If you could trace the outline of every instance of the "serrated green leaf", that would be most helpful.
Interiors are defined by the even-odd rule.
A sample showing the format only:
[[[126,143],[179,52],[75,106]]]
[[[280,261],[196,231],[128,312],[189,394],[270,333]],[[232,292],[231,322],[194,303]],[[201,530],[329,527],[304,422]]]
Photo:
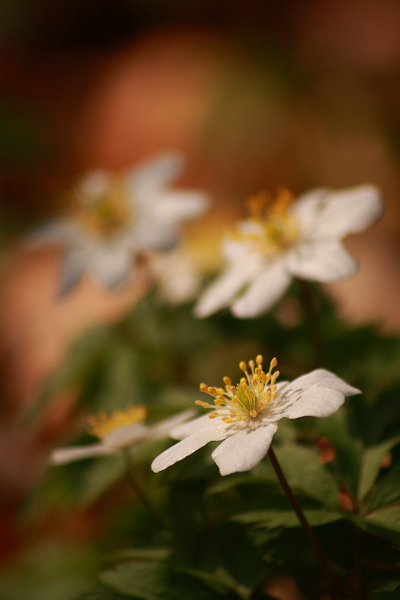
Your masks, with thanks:
[[[374,534],[383,536],[395,543],[395,544],[400,545],[400,507],[393,507],[377,511],[365,517],[359,517],[355,515],[352,518],[354,522],[364,529]]]
[[[291,487],[296,489],[319,502],[323,505],[331,509],[339,508],[339,490],[336,482],[334,478],[329,472],[320,462],[316,453],[311,449],[303,446],[292,444],[275,447],[275,452],[284,473]]]
[[[142,600],[162,600],[166,597],[168,588],[168,568],[163,564],[146,561],[137,561],[133,562],[119,564],[115,568],[107,570],[101,573],[99,577],[100,581],[114,590],[120,593]]]
[[[233,519],[244,524],[252,524],[273,529],[283,527],[285,528],[300,527],[299,521],[296,515],[293,511],[285,510],[280,511],[266,510],[264,511],[254,511],[237,515]],[[322,525],[336,521],[344,517],[342,513],[317,508],[315,509],[307,509],[303,511],[310,525],[315,526]]]
[[[379,473],[383,458],[392,448],[400,442],[400,437],[396,435],[396,437],[376,445],[370,447],[365,450],[361,459],[361,469],[358,490],[358,498],[361,503],[372,487]]]
[[[225,593],[229,590],[237,591],[238,585],[230,574],[223,568],[216,569],[213,573],[211,573],[197,569],[189,568],[184,569],[180,569],[180,571],[188,574],[200,580],[216,591],[218,592]],[[251,590],[245,589],[241,585],[240,587],[242,593],[239,597],[246,599],[251,594]]]
[[[394,466],[385,478],[377,485],[368,501],[367,505],[364,512],[367,513],[381,509],[384,507],[389,507],[395,505],[400,505],[400,464]]]
[[[400,586],[396,586],[396,588],[394,589],[387,589],[373,592],[370,594],[371,600],[400,600]]]
[[[170,556],[171,552],[170,548],[166,547],[146,548],[140,548],[130,548],[119,551],[107,556],[106,560],[110,562],[126,560],[131,560],[129,561],[138,560],[155,561],[157,562],[166,560]]]

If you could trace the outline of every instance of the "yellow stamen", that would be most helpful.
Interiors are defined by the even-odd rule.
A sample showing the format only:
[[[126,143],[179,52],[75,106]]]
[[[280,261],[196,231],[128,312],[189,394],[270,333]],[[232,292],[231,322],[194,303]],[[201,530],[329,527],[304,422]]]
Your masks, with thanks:
[[[238,366],[246,375],[239,380],[238,386],[231,385],[231,379],[227,377],[223,379],[227,389],[211,387],[201,383],[200,390],[215,397],[213,406],[199,400],[195,403],[205,408],[217,409],[209,415],[212,419],[219,415],[225,423],[233,423],[239,421],[245,422],[251,419],[257,419],[262,411],[276,398],[277,392],[276,381],[279,375],[279,371],[272,372],[277,364],[276,357],[271,360],[268,372],[262,370],[263,357],[259,355],[255,359],[248,362],[250,373],[245,362],[241,361]]]
[[[118,174],[113,174],[110,178],[108,182],[107,188],[96,196],[92,197],[79,196],[79,190],[73,200],[74,207],[72,211],[72,216],[84,230],[93,235],[100,238],[107,238],[124,229],[132,215],[132,208],[129,204],[127,192],[123,177]]]
[[[120,410],[108,415],[104,412],[99,413],[97,417],[91,417],[88,421],[88,432],[92,435],[101,439],[105,437],[114,430],[125,426],[137,423],[141,423],[145,420],[147,412],[145,407],[141,404],[136,406],[132,406],[124,410]]]
[[[299,222],[293,213],[289,210],[294,198],[290,192],[284,188],[279,188],[275,197],[262,192],[250,198],[247,203],[250,216],[247,222],[255,225],[251,232],[235,229],[232,235],[236,239],[246,242],[258,252],[266,257],[270,257],[283,251],[298,240],[300,233]]]

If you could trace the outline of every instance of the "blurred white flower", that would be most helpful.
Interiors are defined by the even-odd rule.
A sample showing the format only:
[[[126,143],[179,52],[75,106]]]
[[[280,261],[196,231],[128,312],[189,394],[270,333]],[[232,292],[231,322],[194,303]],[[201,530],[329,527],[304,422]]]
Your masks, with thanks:
[[[109,415],[102,413],[97,417],[92,417],[89,421],[88,432],[100,439],[100,443],[86,445],[78,447],[70,447],[53,450],[50,459],[52,464],[63,464],[82,459],[100,456],[115,454],[126,448],[134,446],[147,441],[167,436],[172,428],[193,416],[194,411],[188,410],[180,413],[151,426],[146,426],[144,422],[146,415],[146,408],[142,405],[136,405]]]
[[[122,174],[97,171],[88,175],[79,186],[75,195],[75,207],[70,216],[43,228],[33,237],[38,242],[58,240],[65,244],[60,295],[65,295],[77,284],[84,273],[89,273],[98,284],[108,290],[127,283],[131,276],[135,258],[139,258],[143,252],[150,250],[163,251],[172,249],[178,241],[179,225],[200,215],[207,207],[207,196],[204,192],[172,189],[167,186],[182,172],[184,162],[181,156],[174,154],[165,154],[147,162],[135,169]]]
[[[158,295],[168,304],[173,305],[191,301],[196,297],[199,291],[202,277],[199,269],[192,256],[180,247],[168,253],[153,255],[150,259],[149,264],[149,268],[157,284]]]
[[[241,362],[239,366],[245,373],[236,387],[227,376],[223,378],[225,388],[214,388],[201,383],[200,390],[214,397],[214,404],[197,401],[202,407],[213,409],[211,413],[202,416],[171,430],[171,437],[181,440],[156,458],[152,464],[153,471],[158,472],[191,454],[211,441],[223,441],[213,452],[212,457],[219,468],[221,475],[250,470],[258,464],[267,453],[274,435],[278,427],[278,421],[284,417],[293,419],[305,416],[326,417],[337,411],[344,401],[345,397],[361,393],[358,389],[352,387],[332,373],[321,368],[290,382],[275,383],[280,372],[273,370],[277,363],[276,359],[272,359],[268,372],[264,372],[262,368],[263,358],[259,355],[255,361],[249,361],[250,373],[245,362]]]
[[[336,192],[325,189],[315,189],[299,197],[295,202],[288,190],[281,190],[275,199],[263,194],[251,198],[249,203],[250,217],[238,223],[236,229],[223,242],[223,253],[228,264],[225,272],[201,295],[195,310],[197,317],[205,317],[226,306],[230,306],[235,316],[243,318],[254,317],[268,310],[282,295],[294,277],[326,283],[336,281],[353,275],[357,269],[357,263],[344,247],[340,240],[349,234],[360,232],[377,220],[383,214],[383,204],[378,189],[370,185],[364,185]]]

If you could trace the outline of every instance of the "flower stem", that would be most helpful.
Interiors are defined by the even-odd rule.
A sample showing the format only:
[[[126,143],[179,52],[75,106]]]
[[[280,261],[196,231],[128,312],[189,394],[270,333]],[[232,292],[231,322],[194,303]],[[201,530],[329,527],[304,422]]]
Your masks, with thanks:
[[[268,456],[275,471],[282,488],[299,520],[307,537],[324,569],[329,576],[333,587],[338,598],[345,600],[349,597],[342,588],[342,586],[336,575],[332,570],[327,557],[318,540],[313,530],[307,520],[302,509],[297,501],[281,468],[272,446],[269,447]]]
[[[129,449],[125,447],[122,452],[126,465],[126,477],[135,494],[142,503],[155,518],[164,528],[169,529],[169,525],[152,502],[149,497],[140,479],[137,475],[136,471]]]
[[[309,283],[306,281],[298,279],[297,281],[300,301],[305,319],[306,325],[308,329],[314,356],[314,369],[323,366],[323,345],[313,297],[311,288]]]

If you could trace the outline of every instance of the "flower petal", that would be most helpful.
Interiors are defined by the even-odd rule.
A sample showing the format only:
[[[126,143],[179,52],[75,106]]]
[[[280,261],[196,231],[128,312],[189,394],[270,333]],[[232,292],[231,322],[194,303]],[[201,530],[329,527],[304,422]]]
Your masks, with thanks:
[[[144,439],[148,432],[148,428],[141,423],[135,423],[112,430],[103,440],[103,443],[106,447],[117,450],[128,447]]]
[[[246,263],[239,262],[227,268],[225,272],[210,285],[200,297],[194,311],[196,316],[200,318],[206,317],[219,310],[229,305],[240,290],[253,279],[254,275],[250,266]]]
[[[87,458],[108,455],[115,453],[115,449],[106,446],[102,444],[94,444],[78,447],[64,448],[58,449],[53,451],[50,457],[51,464],[63,464]]]
[[[132,269],[132,255],[128,248],[120,248],[98,247],[97,251],[93,252],[88,266],[92,275],[99,283],[103,287],[109,290],[114,289],[120,285],[126,284],[130,278]]]
[[[332,240],[319,240],[297,244],[287,255],[287,270],[294,275],[304,279],[314,280],[326,283],[336,281],[353,275],[357,272],[358,266],[356,260],[349,254],[340,241]]]
[[[159,197],[154,199],[154,203],[153,207],[156,218],[161,221],[166,221],[174,224],[186,221],[194,218],[205,212],[209,204],[207,195],[201,192],[180,190],[171,192],[159,192]]]
[[[63,298],[69,294],[72,290],[78,284],[82,277],[85,269],[85,263],[81,252],[77,249],[67,249],[62,253],[61,264],[61,276],[58,291],[58,297]]]
[[[242,318],[250,318],[255,317],[265,312],[275,304],[282,295],[290,283],[291,277],[286,271],[283,260],[278,260],[270,263],[260,276],[252,283],[244,294],[233,304],[232,311],[235,316]]]
[[[133,194],[133,200],[144,204],[148,200],[147,193],[161,187],[173,180],[182,172],[185,162],[184,158],[180,154],[170,152],[146,161],[129,173],[127,177],[129,186]]]
[[[170,436],[176,440],[180,440],[185,438],[201,428],[210,426],[211,420],[210,422],[209,416],[210,412],[206,414],[203,414],[199,417],[191,421],[184,423],[173,428],[170,432]]]
[[[149,439],[154,439],[170,435],[172,430],[177,427],[186,425],[183,422],[192,417],[197,413],[194,409],[189,409],[179,413],[169,418],[165,419],[154,425],[148,428],[148,433],[146,437]]]
[[[228,434],[229,430],[226,424],[221,421],[219,422],[213,421],[209,427],[202,427],[187,437],[165,451],[154,460],[151,467],[154,472],[158,472],[185,458],[211,441],[219,441],[225,439]]]
[[[213,451],[212,457],[218,466],[221,475],[227,475],[237,472],[248,471],[257,465],[267,453],[274,435],[277,429],[277,425],[272,423],[260,426],[254,429],[242,428],[236,433],[225,440]]]
[[[312,224],[313,229],[311,233],[311,238],[320,238],[324,237],[333,238],[341,238],[349,234],[362,231],[381,217],[383,213],[384,207],[379,190],[375,186],[369,185],[363,185],[340,191],[327,193],[321,200],[320,204],[316,204],[314,216],[308,215],[304,223]]]
[[[282,406],[282,410],[274,414],[275,419],[285,418],[296,418],[305,416],[326,417],[336,412],[343,403],[345,397],[361,393],[359,390],[349,385],[344,381],[332,373],[323,369],[317,369],[317,370],[298,378],[284,387],[280,388],[278,398],[279,402]]]

